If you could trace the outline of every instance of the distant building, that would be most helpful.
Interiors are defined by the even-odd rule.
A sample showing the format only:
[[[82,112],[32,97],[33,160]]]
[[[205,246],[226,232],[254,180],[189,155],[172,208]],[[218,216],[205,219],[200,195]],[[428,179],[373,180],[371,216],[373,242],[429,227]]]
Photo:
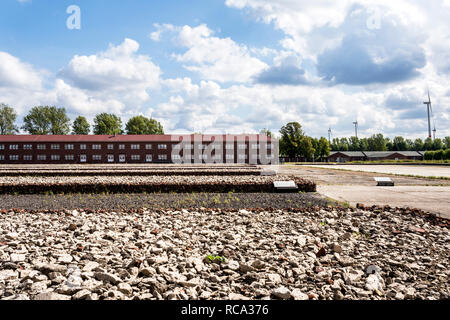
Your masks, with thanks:
[[[328,162],[340,162],[363,161],[372,161],[395,160],[423,160],[424,158],[423,152],[411,151],[333,151],[328,158]]]
[[[366,157],[364,153],[359,151],[333,151],[335,152],[331,152],[329,158],[328,156],[328,161],[331,162],[342,162],[359,161],[363,161],[367,158]]]
[[[64,164],[103,163],[236,163],[259,164],[278,164],[278,141],[264,135],[248,134],[250,135],[110,135],[0,135],[0,164]]]

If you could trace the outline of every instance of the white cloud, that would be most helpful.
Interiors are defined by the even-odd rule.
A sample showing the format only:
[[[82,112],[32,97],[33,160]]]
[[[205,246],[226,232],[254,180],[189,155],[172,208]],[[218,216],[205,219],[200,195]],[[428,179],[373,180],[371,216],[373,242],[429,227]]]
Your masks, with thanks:
[[[30,65],[21,61],[17,58],[5,52],[0,52],[0,87],[19,88],[27,88],[40,89],[42,85],[42,73],[38,72]]]
[[[247,82],[256,74],[267,68],[267,64],[252,56],[248,47],[244,45],[240,45],[229,38],[221,38],[212,36],[213,32],[205,25],[203,24],[193,28],[189,26],[182,27],[178,34],[177,40],[180,45],[189,49],[183,54],[174,55],[177,61],[184,63],[184,67],[188,70],[199,73],[204,80],[212,80],[220,82]]]

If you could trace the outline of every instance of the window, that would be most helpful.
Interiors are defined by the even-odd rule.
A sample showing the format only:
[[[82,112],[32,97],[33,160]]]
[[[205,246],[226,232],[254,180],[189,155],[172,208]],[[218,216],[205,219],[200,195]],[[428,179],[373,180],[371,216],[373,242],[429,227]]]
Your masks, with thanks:
[[[227,154],[226,157],[227,160],[234,160],[234,155],[230,154]]]
[[[152,155],[146,155],[146,162],[152,162]]]
[[[214,143],[213,146],[214,149],[222,149],[223,147],[224,146],[220,143]]]
[[[4,161],[5,159],[4,155],[0,155],[0,161]]]
[[[200,158],[204,160],[207,160],[208,156],[207,154],[203,154],[199,156],[201,157]]]
[[[253,159],[260,159],[260,155],[258,154],[252,154],[251,157]]]
[[[18,145],[17,144],[15,145],[10,145],[9,148],[11,150],[18,150]]]
[[[38,144],[37,147],[38,150],[46,150],[46,145],[44,144]]]
[[[207,145],[203,144],[199,144],[198,147],[198,149],[202,149],[200,150],[206,149]]]
[[[112,163],[110,162],[114,162],[114,155],[109,155],[107,156],[108,162]]]
[[[33,160],[33,156],[31,155],[24,155],[23,160],[26,161],[32,161]]]
[[[87,160],[87,156],[85,155],[80,155],[80,162],[85,163]]]
[[[46,159],[46,155],[38,155],[37,158],[38,161],[45,161]]]
[[[74,150],[74,145],[72,144],[66,144],[65,146],[65,150]]]
[[[74,155],[65,155],[65,160],[68,161],[73,161],[74,159]]]
[[[86,150],[87,148],[86,144],[81,144],[80,147],[81,150]]]
[[[131,155],[131,159],[132,161],[136,161],[140,160],[140,155]]]
[[[193,145],[191,144],[185,144],[184,147],[185,150],[192,150],[193,149]]]
[[[93,161],[101,161],[102,160],[102,156],[100,155],[93,155],[92,157]]]
[[[32,150],[32,145],[28,144],[26,144],[23,146],[24,150]]]
[[[101,145],[99,144],[93,144],[92,147],[93,150],[101,150]]]
[[[125,149],[125,145],[124,144],[120,144],[119,147],[120,150],[124,150]]]
[[[0,150],[4,150],[5,149],[5,145],[3,144],[0,145]]]
[[[60,159],[60,155],[51,155],[51,160],[54,161],[59,161]]]
[[[267,149],[273,149],[273,145],[271,144],[267,144]]]
[[[132,144],[131,147],[132,150],[139,150],[140,149],[140,145],[138,144]]]
[[[245,154],[240,154],[239,156],[239,160],[244,160],[248,158],[249,157]]]
[[[252,144],[251,147],[254,151],[255,150],[259,149],[259,144]]]
[[[51,144],[51,150],[59,150],[60,149],[60,145],[58,144]]]
[[[221,160],[222,158],[222,156],[218,154],[215,154],[213,157],[214,160]]]
[[[234,144],[226,144],[226,149],[229,150],[234,150]]]
[[[181,144],[177,144],[173,145],[173,150],[180,150],[181,148]]]
[[[172,158],[174,160],[180,160],[181,158],[181,156],[179,155],[173,155]]]
[[[114,145],[112,144],[108,144],[107,148],[109,149],[107,150],[113,150],[114,149]]]
[[[152,149],[152,145],[150,144],[146,144],[146,148],[147,150],[151,150]]]
[[[245,144],[238,144],[238,149],[243,150],[247,149],[247,145]]]
[[[158,147],[158,149],[163,150],[167,149],[167,145],[165,144],[159,144]]]
[[[167,160],[167,155],[158,155],[158,159],[161,160]]]
[[[19,160],[19,156],[17,155],[10,155],[9,158],[11,161],[15,161]]]

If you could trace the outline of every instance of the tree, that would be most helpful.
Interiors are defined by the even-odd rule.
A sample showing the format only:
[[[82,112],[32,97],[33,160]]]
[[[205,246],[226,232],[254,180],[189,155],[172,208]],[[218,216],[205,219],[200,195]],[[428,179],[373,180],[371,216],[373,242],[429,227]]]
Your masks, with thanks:
[[[300,141],[299,147],[300,150],[300,154],[308,160],[312,160],[315,153],[315,150],[313,146],[312,139],[311,137],[303,136]]]
[[[282,155],[286,155],[290,157],[297,157],[300,153],[300,145],[304,136],[304,134],[300,124],[297,122],[290,122],[281,128],[280,132],[281,136],[280,143],[279,141],[280,152]]]
[[[264,128],[264,129],[260,131],[260,134],[265,135],[268,137],[273,138],[273,135],[271,131],[267,129]]]
[[[436,138],[435,140],[434,138],[433,145],[433,150],[440,150],[444,148],[444,144],[443,144],[441,139],[440,138]]]
[[[388,150],[387,146],[387,142],[383,135],[381,134],[375,134],[377,135],[372,135],[369,139],[368,137],[368,142],[369,150],[372,151],[386,151]]]
[[[136,116],[132,118],[127,122],[126,127],[127,134],[132,135],[142,135],[146,134],[150,135],[157,134],[161,135],[164,134],[163,128],[161,124],[156,120],[151,118],[147,118],[141,115],[142,116]]]
[[[14,134],[18,132],[18,128],[15,126],[15,122],[17,117],[17,115],[13,108],[10,107],[4,104],[0,104],[0,135],[10,135]]]
[[[423,147],[425,151],[429,151],[433,150],[433,140],[429,137],[425,139]]]
[[[394,138],[393,143],[393,150],[391,151],[407,151],[407,144],[406,140],[402,137],[400,136],[398,136]]]
[[[65,108],[57,108],[54,106],[38,106],[32,108],[28,114],[24,119],[24,125],[22,128],[32,135],[46,135],[50,134],[55,135],[67,135],[70,131],[70,120],[67,115]]]
[[[330,154],[330,146],[329,142],[325,137],[321,137],[318,141],[318,143],[316,153],[319,157],[321,159],[328,157]]]
[[[101,113],[96,116],[94,120],[95,125],[94,126],[94,135],[108,135],[121,134],[123,133],[122,126],[122,122],[121,118],[113,114]]]
[[[414,150],[417,151],[422,151],[424,148],[424,144],[422,140],[423,139],[418,138],[416,140],[415,138],[414,145]]]
[[[445,143],[445,147],[446,149],[450,149],[450,136],[446,136],[448,137],[445,137],[444,141]]]
[[[73,130],[72,134],[77,135],[88,135],[90,132],[90,125],[87,120],[84,116],[78,116],[74,121],[73,126]]]

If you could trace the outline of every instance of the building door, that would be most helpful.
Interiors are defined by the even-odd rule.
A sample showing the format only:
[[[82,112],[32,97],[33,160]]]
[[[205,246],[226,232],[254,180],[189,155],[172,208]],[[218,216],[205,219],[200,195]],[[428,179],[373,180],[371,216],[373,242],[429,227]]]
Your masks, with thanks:
[[[152,155],[146,155],[146,162],[152,162]]]
[[[85,155],[80,155],[80,161],[81,163],[85,163],[87,160],[87,156]]]
[[[126,158],[125,159],[125,155],[119,155],[119,162],[123,162],[121,163],[125,162]]]
[[[108,155],[108,162],[110,163],[114,162],[114,155]]]

